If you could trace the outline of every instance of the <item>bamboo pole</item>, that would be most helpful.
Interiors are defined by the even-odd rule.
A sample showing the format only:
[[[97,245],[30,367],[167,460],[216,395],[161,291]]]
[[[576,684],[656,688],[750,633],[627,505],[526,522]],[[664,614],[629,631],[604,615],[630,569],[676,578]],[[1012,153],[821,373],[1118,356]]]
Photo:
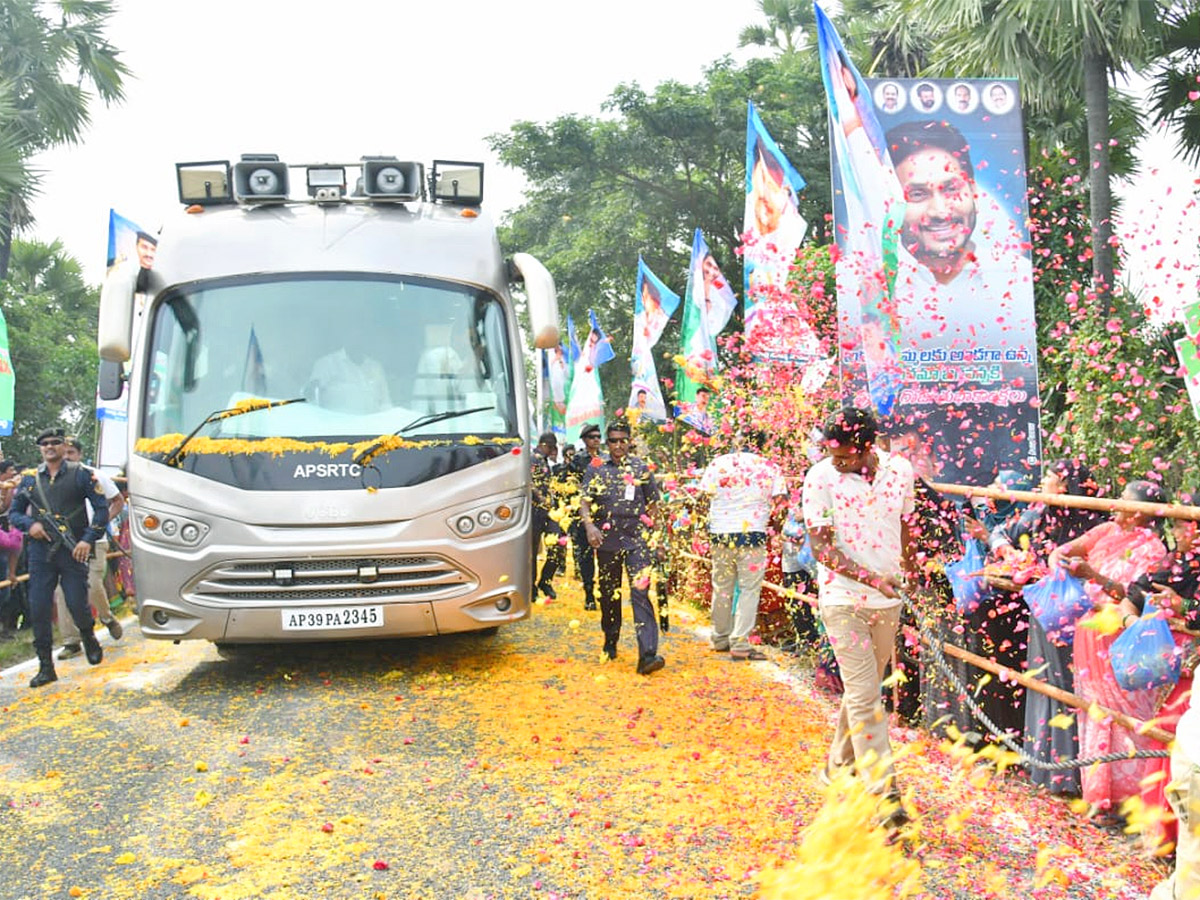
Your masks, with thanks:
[[[948,642],[942,642],[941,646],[944,653],[967,662],[998,677],[1004,672],[1004,677],[1016,681],[1026,688],[1050,697],[1072,708],[1087,711],[1093,706],[1076,695],[1026,674],[1000,665],[992,660],[980,656]],[[1105,715],[1110,717],[1121,726],[1165,744],[1170,744],[1175,736],[1158,727],[1113,710],[1097,705],[1097,708]],[[707,558],[683,551],[678,551],[679,556],[705,563],[711,563]],[[782,594],[786,593],[787,589],[764,581],[763,586]]]
[[[1087,711],[1094,706],[1074,694],[1046,683],[1024,673],[1001,666],[995,662],[944,641],[941,648],[948,655],[958,658],[999,677],[1004,673],[1004,677],[1017,682],[1030,689],[1077,709]],[[1096,708],[1122,726],[1136,733],[1144,735],[1164,744],[1170,744],[1175,737],[1161,728],[1096,704]]]
[[[785,597],[792,595],[800,597],[804,595],[791,589],[769,582],[764,580],[762,587]],[[701,556],[684,551],[675,551],[674,555],[678,557],[693,560],[707,565],[711,565],[711,561],[706,557]]]
[[[1053,494],[1031,491],[1020,491],[991,487],[984,487],[933,482],[929,486],[939,492],[969,497],[978,497],[1094,510],[1111,513],[1116,511],[1147,514],[1151,516],[1200,521],[1200,507],[1186,505],[1124,500],[1119,498],[1092,497],[1069,494]]]
[[[0,589],[12,586],[18,583],[23,582],[28,580],[30,576],[26,573],[15,577],[0,581]],[[126,555],[121,551],[115,551],[106,554],[106,560],[120,557]]]

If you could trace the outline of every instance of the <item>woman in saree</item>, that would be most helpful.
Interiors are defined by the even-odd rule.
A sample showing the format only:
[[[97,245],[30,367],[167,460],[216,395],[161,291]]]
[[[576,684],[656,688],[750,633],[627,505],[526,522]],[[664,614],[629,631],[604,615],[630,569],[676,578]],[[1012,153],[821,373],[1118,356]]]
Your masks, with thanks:
[[[1122,625],[1144,614],[1147,602],[1171,619],[1176,652],[1182,657],[1182,672],[1178,683],[1157,688],[1153,724],[1174,736],[1179,719],[1188,707],[1193,686],[1193,674],[1198,661],[1196,631],[1200,630],[1200,604],[1198,597],[1200,582],[1200,522],[1173,518],[1171,528],[1172,550],[1156,570],[1123,587],[1120,608]],[[1165,790],[1170,778],[1170,760],[1166,758],[1145,759],[1146,770],[1141,783],[1141,797],[1144,809],[1143,846],[1152,851],[1175,842],[1176,821],[1167,803]],[[1200,498],[1195,491],[1179,494],[1179,502],[1193,507]],[[1168,746],[1149,738],[1147,749],[1166,750]]]
[[[1161,538],[1162,520],[1143,513],[1116,511],[1111,519],[1057,549],[1051,557],[1051,566],[1061,562],[1070,573],[1083,581],[1094,608],[1077,623],[1073,639],[1075,692],[1081,699],[1144,721],[1153,718],[1158,703],[1157,690],[1125,691],[1117,684],[1108,653],[1118,633],[1103,633],[1105,607],[1124,600],[1124,586],[1159,567],[1167,553]],[[1095,764],[1082,771],[1082,794],[1097,822],[1115,821],[1115,808],[1126,798],[1139,794],[1150,763],[1145,759],[1126,759],[1115,762]],[[1149,749],[1149,738],[1135,734],[1108,719],[1079,714],[1081,758]],[[1130,481],[1120,499],[1161,503],[1167,500],[1161,487],[1148,481]]]
[[[1020,593],[989,586],[979,596],[977,605],[965,611],[961,619],[965,649],[1011,670],[1020,671],[1025,662],[1028,609]],[[1013,681],[991,677],[972,667],[966,683],[974,699],[984,714],[1007,735],[1020,739],[1024,726],[1025,688]],[[966,540],[990,544],[992,535],[1013,526],[1026,509],[1025,501],[997,499],[975,505],[974,516],[965,517]],[[966,706],[965,698],[961,698],[957,717],[959,730],[968,735],[978,734],[985,741],[995,741],[987,726]],[[1028,491],[1034,486],[1031,474],[1002,469],[991,486],[1011,491]]]
[[[1035,561],[1044,564],[1055,549],[1080,537],[1104,520],[1102,513],[1091,510],[1038,503],[1029,506],[1012,524],[992,532],[989,542],[990,551],[1001,559],[1016,563],[1024,555],[1032,554]],[[1078,755],[1078,730],[1072,715],[1068,727],[1062,727],[1067,709],[1060,701],[1029,689],[1025,697],[1023,750],[1032,758],[1048,763],[1075,759]],[[1072,644],[1052,641],[1033,615],[1029,617],[1026,635],[1025,668],[1028,673],[1052,686],[1073,692]],[[1087,465],[1071,460],[1059,460],[1047,466],[1040,488],[1041,493],[1094,497],[1099,490]],[[1077,794],[1081,791],[1078,769],[1050,770],[1030,765],[1028,774],[1032,782],[1056,794]]]

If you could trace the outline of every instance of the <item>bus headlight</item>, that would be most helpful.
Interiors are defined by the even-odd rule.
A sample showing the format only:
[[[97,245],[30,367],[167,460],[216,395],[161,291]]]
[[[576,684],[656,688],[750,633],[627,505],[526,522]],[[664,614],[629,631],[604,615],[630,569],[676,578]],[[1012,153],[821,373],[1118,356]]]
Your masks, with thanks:
[[[457,536],[475,538],[493,534],[511,527],[520,521],[523,500],[505,500],[488,503],[459,513],[448,519],[447,523]]]
[[[194,547],[200,544],[210,531],[209,526],[200,521],[172,513],[156,511],[143,511],[139,509],[132,519],[138,536],[158,544],[179,547]]]

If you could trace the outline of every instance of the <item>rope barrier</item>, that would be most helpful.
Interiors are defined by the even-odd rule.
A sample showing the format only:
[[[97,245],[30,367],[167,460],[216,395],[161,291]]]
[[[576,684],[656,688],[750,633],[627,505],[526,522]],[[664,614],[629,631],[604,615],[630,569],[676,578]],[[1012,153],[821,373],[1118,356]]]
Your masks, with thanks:
[[[1111,718],[1121,726],[1165,744],[1170,744],[1175,737],[1159,727],[1096,704],[1088,703],[1077,696],[1024,673],[1015,671],[950,643],[941,641],[923,622],[906,596],[904,603],[916,620],[922,643],[930,648],[934,663],[961,696],[975,717],[983,724],[990,734],[1021,759],[1024,765],[1049,771],[1063,771],[1097,764],[1137,758],[1169,758],[1168,750],[1146,750],[1133,753],[1114,753],[1089,758],[1046,762],[1028,754],[1021,745],[1014,742],[1009,732],[996,725],[974,699],[970,690],[958,677],[946,659],[946,653],[999,677],[1016,681],[1026,688],[1045,695],[1074,708],[1086,711],[1094,709]],[[783,596],[801,596],[794,591],[764,580],[763,586]],[[684,551],[675,551],[675,556],[711,565],[711,559]]]
[[[943,649],[962,650],[939,640],[918,617],[918,629],[924,644],[930,648],[935,664],[949,680],[952,686],[959,692],[974,715],[990,733],[1021,759],[1025,766],[1049,771],[1064,771],[1098,764],[1138,758],[1170,758],[1170,750],[1145,750],[1132,753],[1111,753],[1089,758],[1046,762],[1027,753],[1022,745],[1015,744],[1008,731],[1001,729],[987,716],[946,660]],[[1082,709],[1089,709],[1090,705],[1071,694],[1026,675],[1007,670],[1011,676],[1027,687]],[[1128,727],[1124,722],[1137,723],[1135,730],[1163,743],[1171,743],[1175,738],[1161,729],[1096,705],[1098,709]],[[962,657],[966,661],[997,674],[1002,667],[966,651],[960,651],[973,659]],[[1052,688],[1065,697],[1049,693],[1045,688]],[[990,663],[994,668],[986,669],[980,662]],[[911,607],[907,598],[904,605]]]
[[[1194,521],[1200,521],[1200,507],[1180,504],[1158,503],[1066,494],[1057,494],[933,482],[928,485],[937,492],[953,494],[969,498],[976,497],[1086,509],[1110,513],[1118,511],[1144,514],[1155,517],[1164,517]]]

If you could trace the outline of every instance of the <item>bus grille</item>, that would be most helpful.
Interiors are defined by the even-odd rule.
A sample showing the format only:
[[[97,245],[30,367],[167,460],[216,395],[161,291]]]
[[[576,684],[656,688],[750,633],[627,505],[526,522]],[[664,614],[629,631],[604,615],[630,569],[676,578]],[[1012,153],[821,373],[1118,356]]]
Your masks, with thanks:
[[[477,581],[444,558],[433,556],[402,556],[398,557],[277,560],[225,563],[214,567],[199,577],[184,593],[201,603],[276,603],[297,604],[334,601],[376,602],[435,599],[457,596],[477,588]]]

